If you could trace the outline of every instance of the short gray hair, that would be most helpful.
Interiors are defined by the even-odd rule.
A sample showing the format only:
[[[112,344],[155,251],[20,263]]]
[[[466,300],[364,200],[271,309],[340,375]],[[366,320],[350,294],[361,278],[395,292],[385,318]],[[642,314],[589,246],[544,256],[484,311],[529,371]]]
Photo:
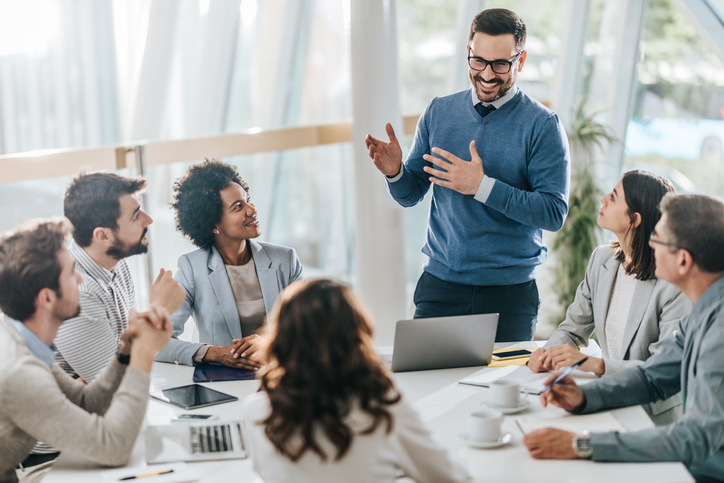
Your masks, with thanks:
[[[724,272],[724,202],[719,198],[698,194],[687,194],[675,195],[669,192],[661,201],[661,212],[667,216],[667,227],[670,238],[669,242],[688,251],[699,268],[703,271],[709,273],[719,273]]]

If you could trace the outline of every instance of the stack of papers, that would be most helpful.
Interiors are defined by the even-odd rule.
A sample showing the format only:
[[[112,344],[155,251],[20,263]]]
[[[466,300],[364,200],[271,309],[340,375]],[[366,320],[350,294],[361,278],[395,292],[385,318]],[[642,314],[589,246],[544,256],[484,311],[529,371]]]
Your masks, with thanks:
[[[538,394],[545,386],[544,382],[550,377],[551,373],[534,373],[526,366],[508,366],[494,369],[486,368],[458,382],[461,384],[483,387],[488,387],[491,381],[501,378],[518,382],[521,386],[521,390],[531,394]],[[599,379],[595,374],[579,371],[575,371],[568,377],[572,377],[579,386]]]

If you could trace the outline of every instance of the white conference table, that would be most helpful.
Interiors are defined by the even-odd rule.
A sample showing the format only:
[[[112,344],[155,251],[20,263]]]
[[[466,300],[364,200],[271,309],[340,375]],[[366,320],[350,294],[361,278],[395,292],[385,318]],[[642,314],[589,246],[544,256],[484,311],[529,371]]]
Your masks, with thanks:
[[[412,401],[438,442],[450,450],[457,459],[462,462],[479,482],[529,482],[544,483],[586,482],[617,483],[688,483],[694,481],[682,463],[601,463],[579,460],[572,461],[538,460],[531,457],[523,444],[523,435],[515,423],[515,418],[522,415],[566,413],[557,408],[543,408],[536,396],[528,396],[532,406],[521,414],[506,416],[502,427],[503,433],[512,433],[512,441],[496,449],[477,449],[468,447],[458,439],[458,434],[465,432],[467,414],[480,407],[488,389],[457,384],[458,381],[482,369],[492,372],[495,368],[469,367],[464,368],[398,373],[393,377],[406,398]],[[258,381],[235,381],[204,384],[218,390],[238,397],[240,401],[189,411],[154,400],[149,401],[145,424],[164,424],[173,416],[183,413],[213,413],[224,419],[241,419],[241,400],[258,389]],[[250,459],[221,462],[189,463],[202,482],[233,481],[242,483],[261,482],[260,478],[254,473]],[[105,468],[95,467],[73,456],[62,454],[44,481],[68,483],[97,482]],[[193,367],[155,362],[152,377],[152,389],[159,390],[191,383]],[[640,406],[610,411],[629,430],[645,429],[654,425]],[[144,438],[139,436],[128,467],[137,467],[140,473],[146,471]],[[496,344],[496,347],[531,347],[537,343],[523,342],[512,344]]]

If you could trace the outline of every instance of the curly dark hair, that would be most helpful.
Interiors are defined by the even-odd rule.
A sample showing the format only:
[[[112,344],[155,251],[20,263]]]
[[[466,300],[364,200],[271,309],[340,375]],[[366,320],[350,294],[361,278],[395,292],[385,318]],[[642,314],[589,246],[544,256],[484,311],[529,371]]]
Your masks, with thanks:
[[[185,175],[175,182],[173,188],[174,195],[173,200],[170,204],[176,211],[175,220],[177,229],[194,244],[200,248],[207,249],[211,247],[214,239],[213,232],[215,226],[220,222],[223,210],[220,191],[233,182],[238,184],[249,194],[249,188],[247,184],[240,176],[235,166],[220,161],[213,158],[190,167]]]
[[[398,402],[401,396],[394,386],[387,369],[373,349],[373,332],[371,316],[348,287],[330,280],[296,281],[283,291],[268,317],[268,329],[271,340],[267,349],[268,369],[261,379],[261,390],[267,393],[272,412],[264,422],[266,436],[280,453],[295,462],[309,449],[323,460],[329,458],[316,439],[322,433],[336,448],[335,460],[340,460],[350,448],[355,433],[344,420],[355,406],[371,416],[371,424],[360,433],[369,435],[384,423],[388,434],[392,429],[393,417],[386,407]]]

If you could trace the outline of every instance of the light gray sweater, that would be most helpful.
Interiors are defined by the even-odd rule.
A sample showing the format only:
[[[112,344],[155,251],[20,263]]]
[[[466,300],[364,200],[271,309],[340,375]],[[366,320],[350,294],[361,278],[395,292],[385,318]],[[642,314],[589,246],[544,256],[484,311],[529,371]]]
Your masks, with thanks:
[[[92,384],[84,385],[74,380],[55,363],[50,368],[31,352],[23,338],[4,316],[0,315],[0,382],[0,481],[16,482],[15,467],[26,458],[37,441],[41,440],[63,452],[79,455],[92,462],[110,466],[124,465],[129,458],[145,415],[150,381],[150,375],[134,368],[127,369],[113,359]]]

